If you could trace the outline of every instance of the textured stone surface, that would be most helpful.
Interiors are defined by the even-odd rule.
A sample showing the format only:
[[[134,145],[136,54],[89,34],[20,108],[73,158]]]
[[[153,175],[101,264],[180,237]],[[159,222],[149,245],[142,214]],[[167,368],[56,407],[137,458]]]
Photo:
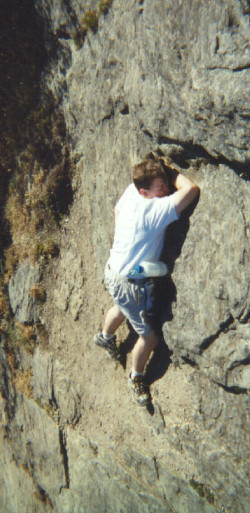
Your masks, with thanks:
[[[164,332],[168,345],[178,357],[182,356],[198,362],[207,366],[210,359],[211,371],[221,366],[221,376],[217,375],[217,380],[226,385],[226,365],[231,368],[240,360],[245,360],[249,354],[249,346],[247,342],[248,328],[238,322],[249,316],[249,238],[248,227],[249,219],[247,197],[242,181],[221,165],[218,172],[209,167],[204,174],[201,184],[202,191],[199,203],[190,219],[190,227],[181,249],[181,253],[174,262],[175,254],[171,250],[171,246],[176,243],[177,226],[170,227],[166,245],[166,253],[173,266],[172,279],[177,292],[173,304],[173,318],[166,324]]]
[[[155,461],[143,455],[130,446],[124,446],[123,453],[119,462],[110,457],[104,462],[98,454],[98,448],[94,443],[76,435],[72,430],[67,430],[67,437],[70,473],[70,490],[59,499],[61,510],[67,512],[73,506],[80,512],[96,508],[100,512],[134,511],[139,512],[164,512],[171,513],[175,511],[190,512],[196,507],[199,512],[214,513],[214,508],[196,494],[192,488],[183,481],[170,474],[167,469],[157,465]],[[157,481],[159,484],[157,492],[155,486]],[[169,501],[165,498],[169,496]]]
[[[84,276],[82,260],[82,256],[72,249],[61,255],[61,256],[57,274],[60,278],[57,286],[54,291],[54,300],[56,305],[65,312],[69,308],[74,319],[76,320],[83,305],[83,286]]]
[[[57,53],[49,65],[46,80],[57,99],[62,101],[71,152],[76,164],[74,183],[75,196],[69,217],[61,222],[60,256],[48,272],[45,304],[41,317],[49,335],[45,351],[40,340],[31,362],[33,392],[29,399],[14,393],[8,369],[8,357],[2,353],[0,379],[3,399],[1,405],[5,439],[1,466],[7,468],[2,510],[12,513],[51,511],[50,501],[57,513],[127,512],[212,513],[248,513],[250,497],[249,480],[250,351],[249,340],[249,239],[250,216],[249,149],[250,8],[247,0],[164,2],[157,0],[114,2],[108,14],[100,17],[97,34],[88,33],[82,48],[77,50],[71,37],[84,11],[97,7],[98,2],[73,1],[47,2],[36,0],[36,6],[46,21],[45,37],[49,46],[52,32],[57,41]],[[168,229],[164,254],[172,275],[161,285],[161,319],[165,341],[173,353],[171,365],[166,346],[160,346],[150,362],[147,372],[152,384],[153,410],[137,410],[127,393],[127,374],[131,360],[128,352],[126,371],[107,360],[91,341],[110,302],[102,284],[103,272],[113,234],[112,208],[129,181],[131,165],[151,150],[170,156],[178,169],[198,183],[201,190],[199,202],[182,214],[180,221]],[[123,343],[128,334],[128,327],[123,327],[117,337]],[[29,488],[26,496],[21,493],[22,485],[14,486],[16,480]],[[34,499],[34,489],[41,499]]]
[[[30,323],[36,319],[36,303],[34,297],[30,293],[33,286],[39,283],[39,279],[40,275],[38,266],[34,266],[24,261],[18,268],[14,276],[10,279],[9,286],[9,295],[11,307],[13,312],[20,323]]]
[[[32,473],[36,482],[51,496],[55,493],[59,493],[61,487],[66,485],[61,452],[59,441],[59,431],[57,426],[44,410],[37,406],[34,402],[24,398],[22,399],[18,397],[15,417],[11,426],[10,424],[10,431],[9,444],[13,450]],[[16,430],[20,431],[17,436]]]

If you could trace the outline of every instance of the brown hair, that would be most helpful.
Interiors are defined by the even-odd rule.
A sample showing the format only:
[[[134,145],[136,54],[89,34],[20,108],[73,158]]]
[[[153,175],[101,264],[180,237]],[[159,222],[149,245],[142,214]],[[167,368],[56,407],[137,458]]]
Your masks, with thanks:
[[[171,167],[166,165],[162,159],[158,159],[154,154],[150,153],[150,154],[146,156],[145,160],[138,164],[133,167],[133,181],[138,191],[142,188],[147,190],[151,188],[152,183],[155,178],[163,178],[168,184],[168,179],[167,172]]]

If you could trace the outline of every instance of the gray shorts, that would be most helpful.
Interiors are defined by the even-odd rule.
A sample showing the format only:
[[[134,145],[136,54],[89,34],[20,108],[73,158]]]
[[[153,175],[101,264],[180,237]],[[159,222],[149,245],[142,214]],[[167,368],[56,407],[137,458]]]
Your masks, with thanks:
[[[154,315],[154,281],[152,278],[132,280],[117,274],[106,264],[105,273],[105,284],[111,295],[115,304],[118,306],[120,310],[128,320],[138,335],[145,336],[153,334],[152,322]]]

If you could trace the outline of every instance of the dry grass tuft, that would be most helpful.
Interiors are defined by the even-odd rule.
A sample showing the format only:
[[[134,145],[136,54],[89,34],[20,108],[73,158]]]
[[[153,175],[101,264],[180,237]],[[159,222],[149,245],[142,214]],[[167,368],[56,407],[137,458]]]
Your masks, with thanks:
[[[91,29],[94,33],[95,32],[98,30],[98,15],[96,10],[91,10],[93,11],[87,11],[83,16],[80,21],[80,25],[83,32],[89,30],[87,29]]]
[[[11,354],[17,355],[20,347],[22,348],[30,354],[33,354],[34,352],[36,341],[36,335],[33,327],[19,323],[16,319],[13,321],[8,323],[7,328],[4,335],[6,342],[8,355]]]
[[[98,5],[98,9],[101,14],[106,14],[108,13],[113,1],[114,0],[100,0],[99,4]]]
[[[30,397],[32,396],[32,388],[31,384],[32,374],[32,370],[26,370],[26,371],[19,369],[21,370],[18,370],[16,375],[14,379],[13,380],[13,384],[17,391],[29,398]]]
[[[83,45],[86,36],[89,30],[95,33],[97,32],[99,23],[99,16],[102,14],[107,15],[114,0],[100,0],[97,7],[97,10],[87,11],[85,13],[80,20],[79,27],[75,32],[73,36],[73,40],[77,49],[80,49]]]
[[[36,300],[42,302],[44,302],[46,298],[46,293],[44,287],[40,284],[36,284],[30,289],[29,294]]]

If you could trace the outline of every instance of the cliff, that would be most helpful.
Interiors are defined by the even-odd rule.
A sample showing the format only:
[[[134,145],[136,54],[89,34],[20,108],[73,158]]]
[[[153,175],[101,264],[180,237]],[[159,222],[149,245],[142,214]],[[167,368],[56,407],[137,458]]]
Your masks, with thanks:
[[[250,318],[249,263],[250,189],[249,150],[250,5],[247,0],[208,1],[116,0],[112,2],[63,0],[59,3],[35,0],[34,4],[41,29],[39,39],[46,55],[40,69],[41,100],[44,104],[42,122],[30,117],[40,139],[31,132],[32,153],[26,139],[16,158],[17,174],[25,188],[21,197],[13,188],[20,215],[16,216],[12,201],[7,209],[12,245],[8,248],[5,273],[11,308],[1,332],[1,478],[0,510],[5,513],[55,512],[62,513],[129,513],[248,513],[250,496],[249,479],[250,356],[249,325]],[[134,335],[128,325],[121,327],[117,336],[124,355],[124,366],[109,360],[91,340],[101,326],[104,312],[111,303],[103,284],[103,271],[113,236],[113,207],[131,178],[131,166],[150,151],[171,159],[175,167],[195,181],[201,189],[199,201],[181,215],[181,219],[167,230],[163,257],[171,273],[159,286],[161,305],[159,316],[163,334],[162,342],[148,364],[147,375],[153,398],[152,409],[140,409],[133,403],[127,384]]]

